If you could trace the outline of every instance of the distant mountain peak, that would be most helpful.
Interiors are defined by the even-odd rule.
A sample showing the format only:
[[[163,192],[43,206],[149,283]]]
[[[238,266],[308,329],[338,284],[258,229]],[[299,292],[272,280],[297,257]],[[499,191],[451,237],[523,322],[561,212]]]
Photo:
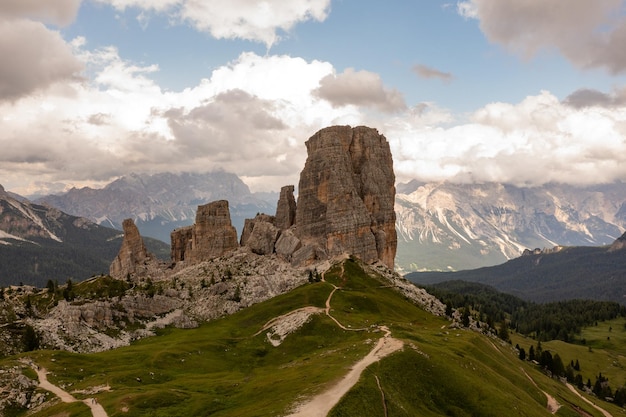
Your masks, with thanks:
[[[458,184],[446,181],[427,183],[412,181],[397,187],[396,210],[399,247],[397,263],[404,271],[435,270],[463,270],[498,264],[520,256],[525,249],[561,246],[601,246],[610,244],[626,230],[626,184],[616,183],[583,187],[559,184],[547,184],[543,186],[525,187],[492,182],[488,183]]]

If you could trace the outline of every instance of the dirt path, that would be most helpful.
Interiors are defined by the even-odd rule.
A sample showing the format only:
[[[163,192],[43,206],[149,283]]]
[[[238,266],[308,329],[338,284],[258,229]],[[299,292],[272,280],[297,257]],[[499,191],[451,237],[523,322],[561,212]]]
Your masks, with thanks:
[[[39,381],[39,387],[51,392],[56,395],[65,403],[72,403],[82,401],[77,399],[69,393],[57,386],[51,383],[47,379],[47,372],[45,368],[41,368],[33,364],[31,365],[38,375]],[[95,398],[89,398],[82,400],[91,410],[93,417],[108,417],[108,415],[102,406],[97,401]]]
[[[351,369],[337,384],[298,407],[296,412],[287,417],[325,417],[330,411],[339,401],[358,381],[362,373],[368,366],[397,351],[403,348],[403,341],[391,337],[391,333],[387,326],[379,326],[379,330],[384,333],[375,346],[366,356],[354,365]],[[329,295],[326,301],[325,313],[330,318],[343,330],[360,331],[368,330],[347,328],[330,314],[331,306],[331,299],[335,292],[341,288],[333,285],[334,289]],[[344,270],[342,264],[341,276],[343,277]],[[321,279],[325,281],[324,272]],[[377,379],[380,389],[380,383]]]
[[[599,411],[606,417],[614,417],[610,413],[597,405],[583,396],[578,392],[576,388],[569,383],[566,383],[567,387],[575,394],[581,398],[582,400],[586,402]]]
[[[397,339],[392,338],[388,332],[381,338],[369,354],[354,365],[347,375],[334,386],[313,398],[306,403],[298,407],[297,411],[288,417],[325,417],[329,412],[338,402],[358,381],[363,370],[373,363],[376,362],[403,347],[403,342]]]
[[[546,396],[547,400],[547,408],[552,414],[556,414],[556,413],[559,409],[561,406],[556,399],[545,391],[541,390],[532,378],[524,369],[520,367],[522,371],[533,384],[537,389],[538,389]]]

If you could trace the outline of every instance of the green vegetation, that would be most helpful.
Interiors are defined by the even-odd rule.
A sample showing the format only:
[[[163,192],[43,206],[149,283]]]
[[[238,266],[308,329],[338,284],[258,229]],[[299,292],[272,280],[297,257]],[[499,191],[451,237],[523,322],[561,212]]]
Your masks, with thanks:
[[[368,354],[382,335],[377,326],[386,325],[394,338],[404,341],[404,348],[367,368],[358,382],[331,412],[332,416],[381,415],[384,407],[390,416],[496,416],[507,415],[546,416],[546,398],[542,391],[550,392],[562,405],[557,416],[575,416],[574,407],[594,416],[601,415],[556,380],[548,377],[529,361],[521,361],[512,345],[470,330],[450,328],[448,319],[434,316],[404,298],[379,277],[368,275],[356,261],[349,260],[325,273],[325,281],[308,283],[290,292],[192,330],[164,329],[155,337],[141,340],[128,347],[95,354],[73,354],[68,352],[39,350],[22,354],[50,371],[48,378],[53,383],[76,391],[108,384],[112,389],[94,394],[110,416],[275,416],[288,414],[294,406],[329,388],[347,373],[350,367]],[[256,335],[269,320],[306,306],[324,307],[335,286],[339,287],[331,301],[331,316],[355,331],[343,330],[325,314],[316,314],[275,348],[270,344],[264,332]],[[579,357],[582,372],[601,372],[612,381],[626,381],[626,373],[619,373],[617,367],[610,372],[586,364],[584,355],[574,356],[558,351],[565,362]],[[28,415],[43,417],[67,411],[72,416],[89,415],[82,404],[60,404]],[[101,279],[72,286],[74,291],[106,292],[110,286],[95,284]],[[601,343],[585,330],[582,334],[595,355],[605,357]],[[511,338],[522,346],[534,341],[511,331]],[[626,346],[623,324],[614,343]],[[77,398],[86,398],[87,394],[75,393]],[[15,357],[0,362],[3,367]],[[607,409],[613,412],[618,409],[607,404]],[[544,349],[553,348],[550,342],[544,344]]]
[[[460,281],[451,281],[425,287],[429,292],[437,297],[450,308],[463,308],[464,314],[473,313],[475,319],[485,322],[492,328],[502,329],[502,323],[508,322],[508,327],[514,329],[518,332],[542,341],[558,339],[565,341],[583,340],[579,336],[582,327],[592,325],[599,321],[611,320],[618,317],[626,316],[626,307],[614,302],[607,302],[588,300],[572,300],[542,304],[535,303],[522,300],[512,295],[499,292],[491,287],[482,284]]]

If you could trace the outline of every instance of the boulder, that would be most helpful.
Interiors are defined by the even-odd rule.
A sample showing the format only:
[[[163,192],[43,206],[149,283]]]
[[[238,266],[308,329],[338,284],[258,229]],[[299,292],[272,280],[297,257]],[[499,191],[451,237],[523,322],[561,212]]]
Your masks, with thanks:
[[[252,231],[246,243],[246,244],[252,251],[254,253],[261,255],[270,255],[274,252],[275,244],[281,231],[270,222],[266,221],[257,221],[254,222]]]
[[[294,234],[292,230],[289,229],[282,232],[276,242],[275,246],[275,250],[276,254],[282,258],[287,261],[291,261],[293,253],[302,247],[302,243]]]
[[[251,235],[255,225],[258,222],[266,222],[274,224],[276,217],[261,213],[256,215],[254,219],[245,219],[244,225],[241,236],[240,241],[240,246],[247,246],[247,242]]]

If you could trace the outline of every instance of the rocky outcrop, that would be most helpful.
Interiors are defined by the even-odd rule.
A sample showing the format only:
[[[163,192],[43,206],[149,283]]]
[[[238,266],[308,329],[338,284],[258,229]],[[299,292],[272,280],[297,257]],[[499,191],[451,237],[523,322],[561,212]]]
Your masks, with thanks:
[[[231,222],[228,200],[220,200],[197,207],[196,221],[193,226],[177,229],[171,233],[172,250],[172,262],[187,261],[192,264],[216,258],[238,248],[237,233]]]
[[[276,217],[261,213],[256,215],[254,219],[246,219],[244,223],[244,227],[242,233],[240,241],[240,245],[244,246],[248,245],[248,241],[252,235],[255,225],[262,222],[269,223],[273,225],[275,224],[275,218]]]
[[[259,221],[254,224],[254,227],[246,245],[250,248],[252,252],[261,255],[271,255],[275,249],[275,244],[280,234],[280,230],[270,222],[266,221]]]
[[[147,252],[142,238],[137,228],[132,219],[124,219],[123,224],[124,238],[119,253],[110,265],[109,273],[112,277],[120,279],[135,275],[138,271],[139,266],[151,260],[152,256]]]
[[[187,254],[191,252],[192,248],[193,234],[193,226],[187,226],[174,230],[171,234],[171,258],[174,262],[178,262],[186,260]]]
[[[284,230],[290,228],[295,223],[296,211],[296,201],[294,197],[294,185],[288,185],[281,188],[280,195],[277,205],[276,214],[274,224],[278,229]]]
[[[543,255],[549,254],[556,253],[560,252],[563,248],[564,247],[558,245],[551,248],[547,248],[539,249],[541,248],[536,248],[532,250],[528,249],[526,249],[522,252],[521,256]]]
[[[395,179],[391,154],[387,140],[374,129],[365,127],[335,126],[318,131],[306,142],[308,157],[300,178],[295,224],[295,234],[305,245],[299,251],[306,252],[307,256],[298,256],[299,261],[310,262],[312,255],[316,257],[323,253],[328,257],[346,253],[355,255],[368,263],[380,260],[393,269],[397,245],[394,204],[395,194]]]
[[[294,186],[282,187],[275,216],[259,215],[254,219],[246,221],[240,243],[249,247],[257,254],[275,254],[297,266],[304,266],[345,253],[355,255],[369,263],[379,260],[393,269],[397,243],[394,206],[395,194],[395,178],[390,150],[386,139],[374,129],[364,127],[337,126],[320,130],[306,142],[308,157],[300,177],[298,202],[294,197]]]

